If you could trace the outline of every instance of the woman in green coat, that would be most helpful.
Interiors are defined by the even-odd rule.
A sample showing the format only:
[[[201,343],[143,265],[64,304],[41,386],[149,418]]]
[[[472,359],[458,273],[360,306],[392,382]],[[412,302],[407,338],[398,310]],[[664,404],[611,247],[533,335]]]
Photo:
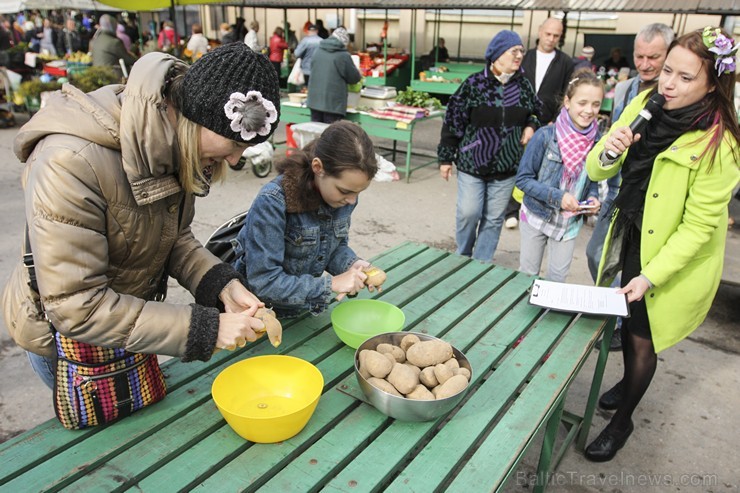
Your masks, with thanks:
[[[735,64],[738,45],[723,29],[709,28],[684,35],[672,43],[659,79],[658,87],[635,98],[609,132],[590,152],[587,159],[587,170],[591,180],[598,181],[611,177],[621,170],[622,183],[600,266],[598,284],[607,285],[618,271],[622,271],[622,293],[627,295],[631,313],[622,326],[624,373],[623,379],[601,397],[599,404],[602,408],[616,411],[609,424],[587,448],[585,454],[589,460],[601,462],[611,460],[633,432],[632,414],[650,384],[657,365],[657,353],[684,339],[703,322],[710,308],[721,277],[728,216],[728,203],[740,176],[738,166],[740,131],[733,105]],[[645,129],[634,135],[629,127],[656,90],[667,99],[663,109],[656,110]],[[619,157],[610,160],[606,150]]]

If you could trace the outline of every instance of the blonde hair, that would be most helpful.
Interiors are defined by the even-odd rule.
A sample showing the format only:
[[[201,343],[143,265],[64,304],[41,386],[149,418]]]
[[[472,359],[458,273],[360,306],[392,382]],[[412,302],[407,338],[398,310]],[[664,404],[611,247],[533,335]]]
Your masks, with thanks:
[[[200,159],[200,132],[202,127],[178,113],[176,128],[179,152],[179,162],[178,173],[179,181],[186,193],[201,195],[207,193],[209,181],[203,172]],[[222,161],[213,167],[210,181],[221,181],[225,175],[226,161]]]

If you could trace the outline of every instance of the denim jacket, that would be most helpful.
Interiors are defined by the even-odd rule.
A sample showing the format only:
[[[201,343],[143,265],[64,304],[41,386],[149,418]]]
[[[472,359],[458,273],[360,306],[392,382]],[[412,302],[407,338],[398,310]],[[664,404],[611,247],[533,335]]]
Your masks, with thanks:
[[[552,218],[552,215],[559,212],[564,192],[560,187],[563,170],[563,164],[555,130],[555,124],[538,129],[526,147],[524,154],[520,163],[516,179],[516,186],[524,192],[523,203],[531,212],[548,221]],[[589,197],[598,197],[598,183],[587,179],[586,184],[578,200],[582,201]],[[600,134],[596,133],[595,142],[600,138]]]
[[[316,315],[326,309],[334,295],[331,288],[331,276],[323,276],[325,271],[332,275],[344,274],[359,258],[348,245],[348,236],[351,214],[356,204],[344,206],[336,209],[322,203],[318,210],[293,213],[288,213],[286,193],[282,185],[284,175],[280,175],[261,189],[248,212],[245,223],[237,238],[235,268],[246,277],[248,289],[267,305],[272,307],[280,317],[296,316],[306,311]]]

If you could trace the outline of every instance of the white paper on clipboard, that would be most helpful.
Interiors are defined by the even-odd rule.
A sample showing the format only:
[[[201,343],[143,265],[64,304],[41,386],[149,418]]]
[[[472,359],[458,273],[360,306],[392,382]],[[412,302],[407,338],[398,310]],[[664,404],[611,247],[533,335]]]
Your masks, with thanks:
[[[538,279],[533,282],[528,303],[557,311],[575,312],[591,314],[610,315],[624,317],[629,317],[629,308],[625,294],[617,294],[617,288],[611,287],[600,287],[561,283]]]

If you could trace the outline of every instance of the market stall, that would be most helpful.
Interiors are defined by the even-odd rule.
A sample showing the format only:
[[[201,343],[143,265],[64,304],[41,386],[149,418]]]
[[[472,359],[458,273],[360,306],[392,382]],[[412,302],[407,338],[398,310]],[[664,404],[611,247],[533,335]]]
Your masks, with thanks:
[[[404,166],[398,166],[399,172],[403,173],[408,183],[411,174],[414,170],[437,163],[436,159],[426,161],[413,167],[410,162],[413,155],[412,146],[415,126],[419,123],[430,119],[443,117],[444,111],[440,109],[426,112],[423,108],[407,107],[402,105],[391,108],[380,108],[369,111],[360,111],[353,109],[348,109],[345,119],[358,123],[371,136],[389,139],[393,141],[390,157],[393,162],[398,152],[397,143],[401,142],[406,144]],[[281,121],[288,125],[286,135],[290,136],[290,124],[311,122],[310,111],[305,104],[283,100],[281,104]]]

